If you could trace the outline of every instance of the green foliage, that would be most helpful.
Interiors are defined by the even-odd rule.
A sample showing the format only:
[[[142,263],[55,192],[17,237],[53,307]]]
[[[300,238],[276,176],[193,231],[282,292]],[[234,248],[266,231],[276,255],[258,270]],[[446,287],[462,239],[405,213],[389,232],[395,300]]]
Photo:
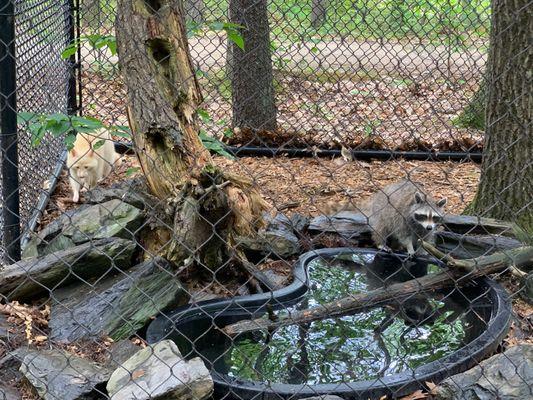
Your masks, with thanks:
[[[221,20],[199,23],[192,21],[187,21],[187,33],[189,37],[194,36],[200,35],[203,30],[206,29],[210,31],[216,31],[214,32],[224,31],[230,41],[237,45],[240,49],[244,50],[244,38],[242,37],[241,30],[244,27],[241,25],[229,22],[224,22],[221,18]]]
[[[100,49],[107,48],[112,55],[117,55],[117,50],[116,37],[112,35],[90,34],[92,35],[83,35],[76,39],[65,48],[61,54],[62,59],[67,59],[71,56],[75,54],[81,46],[85,43],[89,44],[92,48],[96,49]]]
[[[64,136],[66,147],[70,150],[73,146],[75,139],[76,133],[91,133],[103,128],[108,129],[112,135],[123,137],[130,139],[131,135],[128,127],[115,125],[107,126],[101,121],[92,117],[84,117],[60,113],[46,114],[27,112],[19,112],[17,117],[18,123],[25,126],[31,134],[31,142],[32,146],[38,146],[47,133],[55,137],[59,137]],[[93,147],[96,149],[102,146],[105,142],[101,140],[95,143]]]
[[[394,38],[398,39],[411,36],[432,40],[439,43],[445,37],[457,46],[467,45],[470,37],[486,37],[490,23],[490,0],[474,0],[470,1],[458,0],[331,0],[327,9],[327,16],[323,25],[317,29],[311,26],[311,18],[312,0],[273,0],[268,2],[271,37],[276,40],[284,40],[289,39],[294,42],[304,41],[314,37],[351,36],[359,39]],[[206,8],[214,19],[225,19],[228,0],[206,0]]]

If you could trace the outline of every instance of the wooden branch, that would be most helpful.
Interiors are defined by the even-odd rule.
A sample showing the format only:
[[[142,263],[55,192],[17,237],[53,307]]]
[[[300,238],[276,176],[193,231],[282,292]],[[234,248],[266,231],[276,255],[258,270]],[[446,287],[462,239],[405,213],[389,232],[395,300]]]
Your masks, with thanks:
[[[280,285],[277,284],[267,277],[265,273],[258,269],[254,264],[249,261],[242,251],[236,251],[236,262],[254,279],[261,283],[267,290],[271,291],[281,289]]]
[[[400,299],[410,296],[414,293],[427,293],[453,285],[461,286],[472,280],[488,274],[497,272],[509,267],[519,268],[523,266],[533,264],[533,247],[523,247],[468,260],[456,260],[448,257],[448,265],[452,264],[454,268],[401,283],[394,284],[390,286],[365,293],[359,293],[325,304],[316,307],[294,312],[276,322],[263,318],[252,320],[245,320],[227,326],[222,329],[227,335],[232,336],[251,331],[263,329],[270,330],[289,325],[307,323],[326,318],[340,317],[358,311],[375,307],[388,303],[392,299]],[[424,247],[431,252],[434,248],[424,243]],[[465,266],[469,271],[465,272]]]

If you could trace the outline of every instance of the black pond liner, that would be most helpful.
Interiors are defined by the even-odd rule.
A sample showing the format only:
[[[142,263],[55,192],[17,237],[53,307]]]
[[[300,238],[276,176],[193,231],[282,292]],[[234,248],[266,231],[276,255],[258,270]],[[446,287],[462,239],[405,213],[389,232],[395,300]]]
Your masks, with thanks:
[[[483,287],[492,305],[491,316],[485,331],[463,347],[437,360],[408,371],[370,380],[325,384],[288,384],[247,381],[220,373],[215,370],[210,370],[215,386],[215,399],[251,399],[264,400],[295,399],[320,395],[337,395],[347,399],[377,399],[384,395],[403,396],[423,388],[425,382],[438,382],[451,375],[459,373],[471,368],[481,360],[494,353],[507,333],[511,317],[511,305],[508,295],[498,283],[486,277],[476,280],[477,285]],[[206,327],[216,321],[224,320],[221,326],[241,320],[262,316],[270,304],[275,309],[287,307],[299,302],[307,291],[308,282],[307,265],[318,256],[327,258],[356,253],[376,254],[376,250],[357,248],[335,248],[316,250],[303,254],[295,265],[293,270],[294,278],[293,283],[282,289],[267,293],[236,297],[228,300],[211,300],[185,306],[159,316],[148,326],[146,338],[149,344],[165,339],[182,338],[193,340],[203,335]],[[180,328],[186,326],[196,328],[196,332],[180,332]],[[429,257],[421,260],[443,266],[440,261]],[[406,257],[402,255],[393,255],[401,260]],[[186,357],[199,355],[193,352]]]

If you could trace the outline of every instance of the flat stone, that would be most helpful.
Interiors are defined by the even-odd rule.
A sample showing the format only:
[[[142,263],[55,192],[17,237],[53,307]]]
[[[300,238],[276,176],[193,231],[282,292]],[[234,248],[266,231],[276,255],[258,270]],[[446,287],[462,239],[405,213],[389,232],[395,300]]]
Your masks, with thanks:
[[[188,361],[183,359],[175,343],[169,340],[164,340],[154,345],[149,346],[139,351],[113,372],[107,384],[107,390],[112,400],[179,399],[190,399],[201,400],[209,397],[213,390],[213,382],[209,372],[200,358],[194,358]]]
[[[72,400],[88,398],[90,395],[98,393],[96,386],[107,381],[110,374],[108,370],[89,361],[73,355],[61,350],[35,350],[30,352],[25,356],[21,365],[20,370],[24,375],[27,380],[41,397],[46,400]]]
[[[105,366],[112,371],[119,367],[127,360],[140,350],[141,348],[130,341],[131,340],[124,339],[113,343],[108,350],[109,354]]]
[[[48,293],[57,287],[67,285],[79,281],[101,276],[113,270],[117,271],[126,269],[131,266],[131,260],[136,246],[134,242],[118,238],[109,238],[97,240],[53,253],[36,259],[23,260],[5,267],[0,272],[0,294],[5,295],[7,300],[21,300],[25,301],[37,298]]]
[[[7,385],[3,383],[0,383],[0,400],[18,400],[22,399],[22,396],[20,392],[14,387]]]
[[[463,373],[451,376],[437,386],[435,398],[439,400],[491,400],[495,399],[520,400],[533,398],[533,389],[531,385],[533,381],[533,345],[527,344],[522,344],[510,348],[502,354],[498,354],[480,363],[473,368]]]
[[[23,258],[47,255],[60,250],[64,250],[89,241],[113,237],[117,237],[134,240],[137,231],[144,221],[144,215],[141,209],[118,199],[112,199],[100,204],[90,205],[86,204],[62,216],[45,227],[41,232],[33,235],[23,252]]]
[[[85,194],[84,199],[86,203],[93,204],[100,204],[115,199],[122,201],[142,210],[146,207],[147,199],[141,194],[147,192],[147,188],[144,183],[135,178],[121,181],[114,184],[108,188],[98,186]]]
[[[161,312],[174,308],[187,302],[188,296],[178,279],[174,275],[170,264],[164,259],[157,257],[131,268],[126,272],[120,272],[113,276],[107,276],[100,280],[96,285],[78,284],[54,291],[49,326],[51,330],[50,336],[54,341],[68,342],[99,337],[103,335],[107,335],[116,340],[128,338],[145,325],[152,317]]]

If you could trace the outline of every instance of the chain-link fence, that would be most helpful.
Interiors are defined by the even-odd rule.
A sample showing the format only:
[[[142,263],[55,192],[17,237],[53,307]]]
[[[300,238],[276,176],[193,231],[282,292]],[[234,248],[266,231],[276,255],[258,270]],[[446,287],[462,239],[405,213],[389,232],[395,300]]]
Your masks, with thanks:
[[[17,113],[50,113],[67,112],[69,105],[69,82],[71,75],[68,63],[60,57],[61,52],[74,37],[71,7],[67,1],[17,1],[2,3],[2,32],[3,36],[2,75],[4,82],[2,94],[2,119],[6,122],[2,129],[3,147],[2,157],[3,169],[3,179],[9,181],[7,185],[3,185],[3,216],[7,218],[2,230],[7,236],[3,242],[3,248],[9,248],[8,255],[16,259],[17,247],[11,244],[20,240],[20,232],[15,226],[20,225],[22,232],[34,228],[46,202],[50,188],[55,182],[58,168],[63,162],[64,143],[62,138],[54,138],[47,134],[38,148],[32,145],[31,134],[22,124],[17,133],[18,140],[11,140],[16,129]],[[7,12],[13,6],[13,13]],[[12,20],[9,14],[14,15]]]
[[[344,399],[408,399],[533,398],[532,291],[533,164],[531,160],[530,32],[532,23],[531,2],[423,0],[401,1],[127,0],[111,1],[38,2],[0,2],[0,17],[15,15],[16,41],[0,36],[1,45],[13,43],[16,52],[18,111],[18,160],[21,193],[29,177],[41,176],[30,188],[48,195],[29,240],[23,244],[22,261],[0,268],[0,394],[9,399],[295,399],[339,396]],[[66,145],[66,162],[53,189],[41,190]],[[2,150],[13,135],[2,119]],[[3,90],[2,117],[10,104]],[[8,66],[0,53],[2,79]]]

